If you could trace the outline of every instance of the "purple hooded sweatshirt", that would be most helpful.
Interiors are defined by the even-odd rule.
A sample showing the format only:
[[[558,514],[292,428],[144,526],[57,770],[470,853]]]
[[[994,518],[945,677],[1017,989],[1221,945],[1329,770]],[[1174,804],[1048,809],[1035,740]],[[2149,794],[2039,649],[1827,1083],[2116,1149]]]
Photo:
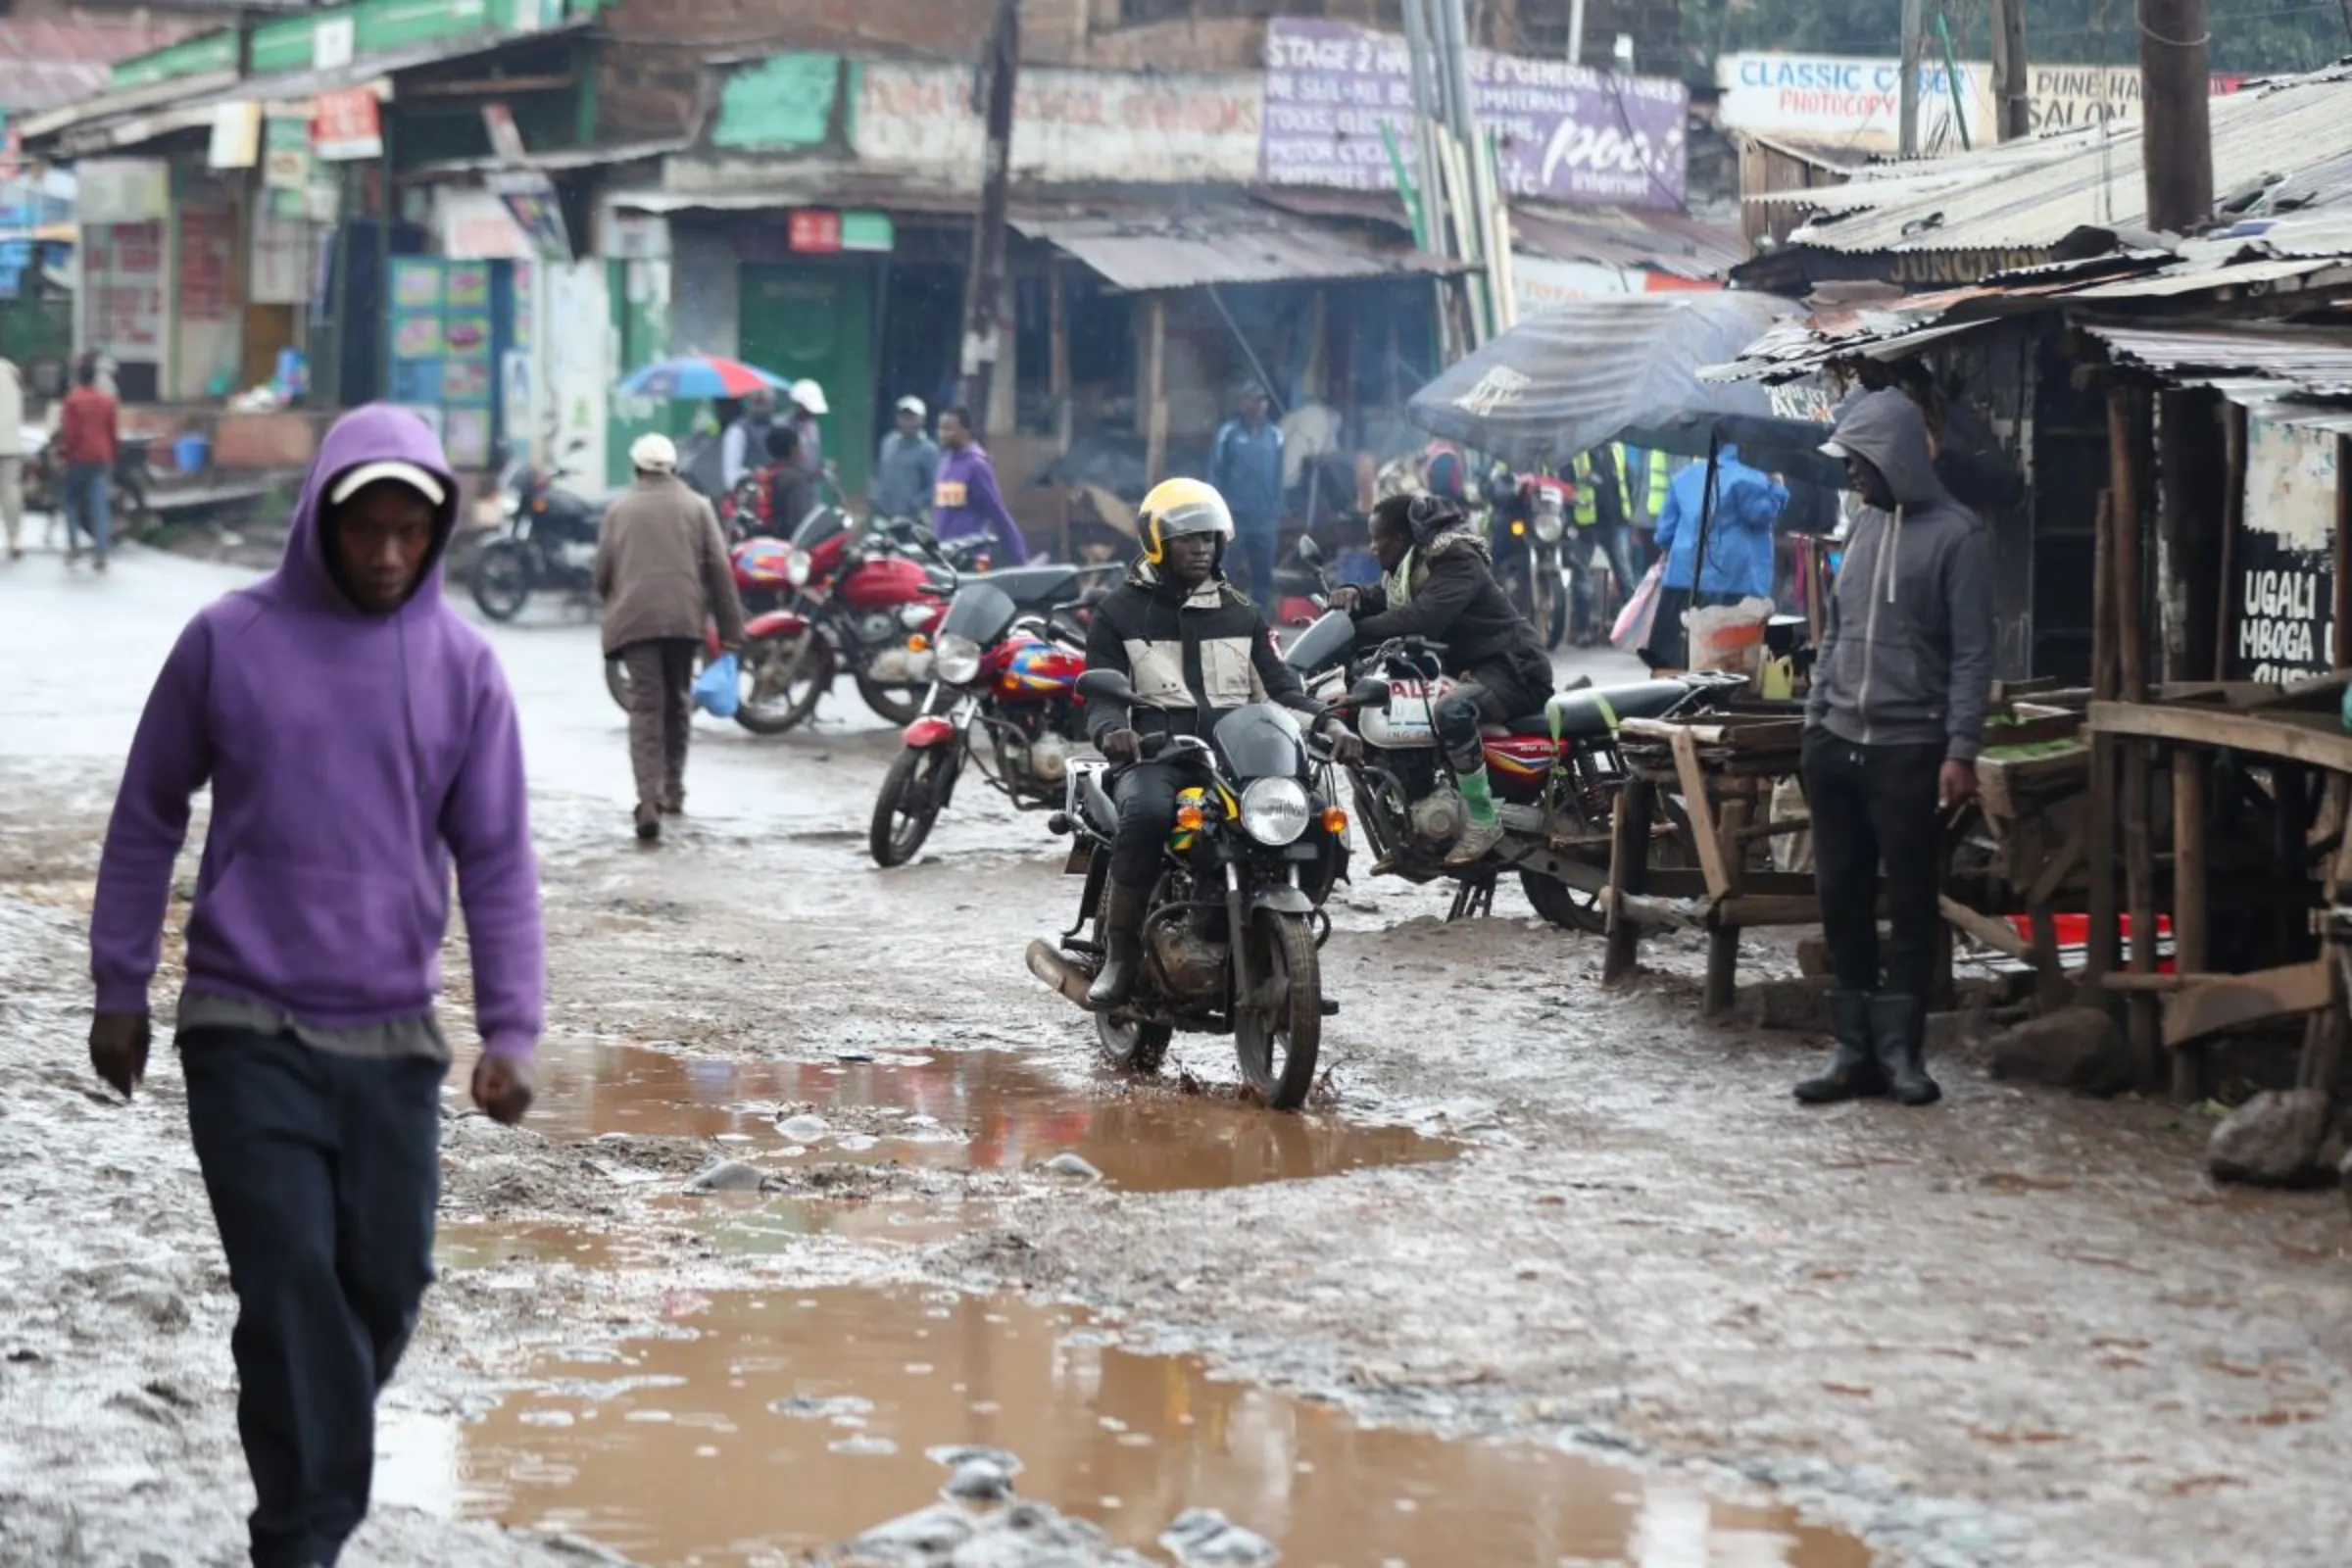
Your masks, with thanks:
[[[453,858],[466,913],[480,1033],[490,1053],[527,1057],[542,1027],[545,951],[514,699],[489,644],[443,601],[440,566],[456,520],[457,487],[436,436],[411,412],[373,404],[337,421],[313,465],[277,572],[208,606],[186,627],[161,672],[139,725],[107,834],[92,923],[93,971],[100,1012],[146,1011],[175,858],[186,835],[192,795],[210,783],[213,808],[186,940],[188,991],[265,1005],[311,1027],[333,1030],[429,1016],[440,986],[438,951],[447,926]],[[441,477],[448,499],[420,584],[397,612],[370,614],[356,608],[329,575],[318,516],[333,480],[366,462],[403,460]]]

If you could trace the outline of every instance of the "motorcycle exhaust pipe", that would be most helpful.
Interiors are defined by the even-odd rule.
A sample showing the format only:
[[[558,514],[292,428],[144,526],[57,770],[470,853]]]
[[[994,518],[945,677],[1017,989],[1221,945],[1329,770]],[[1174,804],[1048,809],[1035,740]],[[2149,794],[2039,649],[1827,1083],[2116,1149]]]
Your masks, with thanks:
[[[1055,947],[1042,940],[1033,940],[1026,950],[1025,960],[1031,973],[1076,1005],[1085,1008],[1092,979],[1063,956]]]

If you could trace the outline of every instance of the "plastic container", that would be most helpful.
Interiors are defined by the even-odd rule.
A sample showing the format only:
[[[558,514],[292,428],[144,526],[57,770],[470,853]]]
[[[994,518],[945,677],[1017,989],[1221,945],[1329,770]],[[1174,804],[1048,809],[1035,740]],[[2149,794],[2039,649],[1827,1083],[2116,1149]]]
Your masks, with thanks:
[[[182,473],[202,472],[209,464],[210,440],[202,435],[186,434],[174,439],[172,446],[175,468]]]
[[[1696,609],[1684,612],[1689,648],[1684,667],[1693,671],[1718,671],[1754,674],[1763,654],[1767,624],[1774,611],[1770,600],[1753,596],[1736,605]]]

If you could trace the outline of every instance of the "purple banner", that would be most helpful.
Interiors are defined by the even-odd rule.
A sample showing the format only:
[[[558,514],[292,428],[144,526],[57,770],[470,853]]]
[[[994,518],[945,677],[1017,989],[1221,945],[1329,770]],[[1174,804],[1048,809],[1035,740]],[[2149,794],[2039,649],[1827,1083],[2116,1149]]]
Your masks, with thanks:
[[[1501,183],[1507,196],[1577,204],[1680,210],[1685,200],[1687,88],[1677,79],[1618,75],[1565,63],[1473,51],[1469,65],[1480,125],[1496,139]],[[1391,191],[1397,185],[1381,127],[1390,126],[1408,169],[1413,166],[1411,69],[1405,39],[1342,23],[1277,18],[1268,26],[1258,172],[1265,183]]]

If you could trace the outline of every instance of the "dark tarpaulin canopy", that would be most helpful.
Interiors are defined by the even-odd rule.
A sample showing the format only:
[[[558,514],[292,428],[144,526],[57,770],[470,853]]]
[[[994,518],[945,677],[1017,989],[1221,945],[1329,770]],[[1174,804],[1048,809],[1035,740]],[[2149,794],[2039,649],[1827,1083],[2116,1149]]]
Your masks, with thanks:
[[[1561,305],[1524,321],[1450,368],[1411,398],[1408,416],[1422,430],[1517,465],[1565,466],[1576,455],[1613,441],[1703,459],[1716,443],[1736,444],[1758,466],[1835,487],[1843,480],[1838,465],[1816,450],[1828,431],[1820,421],[1777,414],[1772,393],[1755,384],[1703,381],[1700,370],[1731,359],[1798,308],[1787,300],[1754,293],[1709,290],[1595,299]]]

